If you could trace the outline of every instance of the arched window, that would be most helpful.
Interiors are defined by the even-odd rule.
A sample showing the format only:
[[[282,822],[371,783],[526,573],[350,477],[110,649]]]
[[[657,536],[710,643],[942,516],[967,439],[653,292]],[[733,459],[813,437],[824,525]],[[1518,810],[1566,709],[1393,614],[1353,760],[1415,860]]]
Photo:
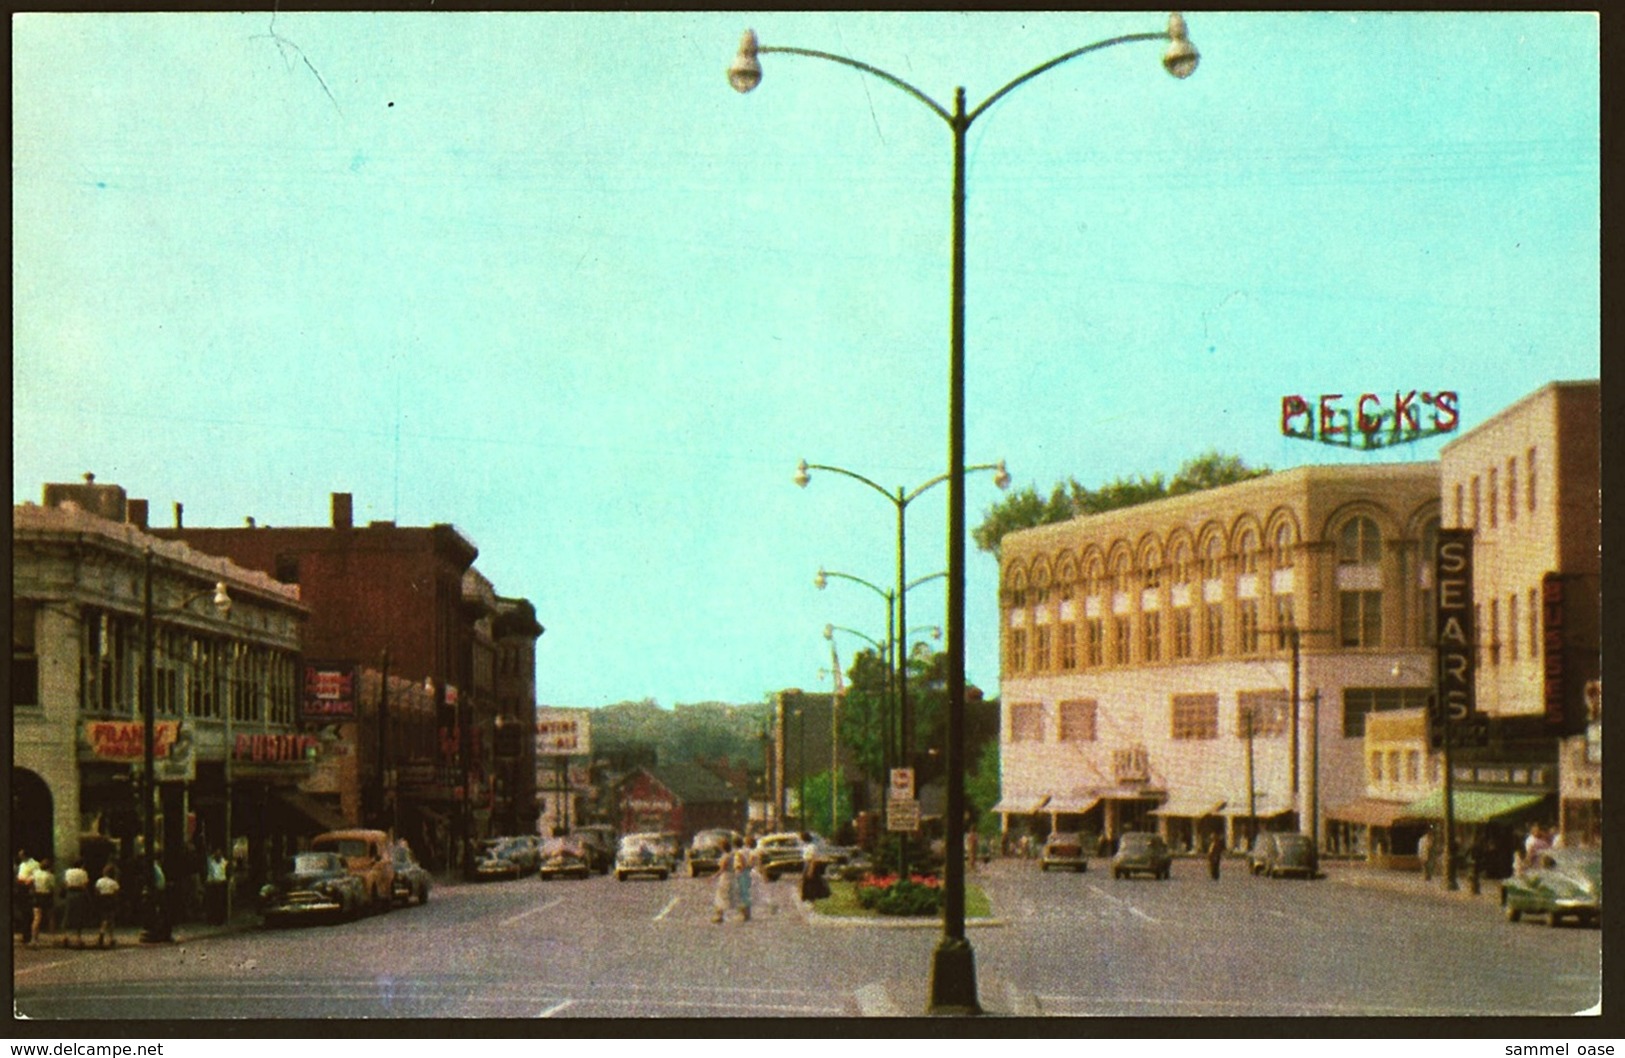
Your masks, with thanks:
[[[1224,546],[1223,542],[1219,536],[1215,535],[1209,538],[1204,553],[1204,577],[1211,580],[1219,579],[1223,573]]]
[[[1237,550],[1241,574],[1255,574],[1258,568],[1259,540],[1257,532],[1250,528],[1243,532],[1238,543]]]
[[[1343,525],[1339,538],[1339,565],[1370,565],[1379,562],[1381,554],[1381,539],[1376,523],[1368,517],[1354,517]]]
[[[1173,583],[1178,584],[1190,584],[1193,574],[1191,549],[1188,543],[1182,540],[1174,547],[1171,560]]]
[[[1283,522],[1277,526],[1274,536],[1272,551],[1274,568],[1279,569],[1287,569],[1292,568],[1294,560],[1293,554],[1295,542],[1295,535],[1292,524]]]
[[[1162,561],[1160,551],[1156,544],[1151,544],[1143,551],[1141,557],[1141,569],[1144,588],[1154,589],[1160,586]]]

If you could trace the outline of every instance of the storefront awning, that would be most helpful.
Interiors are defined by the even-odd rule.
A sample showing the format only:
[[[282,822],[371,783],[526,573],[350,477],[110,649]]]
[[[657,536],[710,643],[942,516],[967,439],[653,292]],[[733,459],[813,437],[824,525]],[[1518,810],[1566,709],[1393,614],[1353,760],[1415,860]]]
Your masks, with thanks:
[[[1407,805],[1402,802],[1394,802],[1371,798],[1362,798],[1326,811],[1328,819],[1374,827],[1390,828],[1399,819],[1403,818]]]
[[[318,832],[345,829],[350,825],[336,809],[330,807],[311,795],[293,788],[274,788],[270,791],[274,797],[292,811],[314,825],[314,832]]]
[[[1100,798],[1091,796],[1055,796],[1044,809],[1048,812],[1060,814],[1081,814],[1087,812],[1099,803]]]
[[[1280,803],[1267,794],[1255,794],[1253,798],[1253,809],[1249,813],[1249,799],[1247,793],[1243,791],[1226,799],[1222,812],[1225,816],[1246,818],[1251,815],[1257,818],[1272,818],[1291,811],[1291,806]]]
[[[990,811],[997,813],[1020,815],[1033,814],[1046,809],[1051,798],[1047,796],[1013,796],[1002,798]]]
[[[1209,795],[1188,793],[1171,795],[1166,802],[1152,810],[1150,814],[1168,817],[1178,817],[1201,818],[1217,814],[1225,807],[1227,800]]]
[[[1475,790],[1454,790],[1452,796],[1453,814],[1455,823],[1478,824],[1539,805],[1545,798],[1544,794],[1507,793]],[[1444,803],[1443,790],[1436,790],[1404,807],[1400,818],[1424,820],[1442,819]]]

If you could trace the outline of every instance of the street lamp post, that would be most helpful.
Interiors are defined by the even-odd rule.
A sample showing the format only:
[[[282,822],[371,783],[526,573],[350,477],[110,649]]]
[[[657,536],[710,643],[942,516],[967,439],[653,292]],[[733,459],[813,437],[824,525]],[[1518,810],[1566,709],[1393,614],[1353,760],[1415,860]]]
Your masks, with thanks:
[[[154,609],[154,549],[149,543],[143,552],[143,597],[142,606],[143,652],[140,687],[143,722],[143,774],[141,788],[143,811],[143,878],[142,882],[144,921],[139,940],[144,943],[166,943],[173,939],[167,908],[161,903],[167,900],[167,881],[162,893],[156,887],[156,815],[154,803],[157,786],[156,777],[155,622],[159,612]],[[195,600],[212,593],[214,605],[222,617],[229,617],[233,602],[224,581],[190,595],[179,604],[160,611],[165,614],[181,613]],[[228,702],[226,761],[224,774],[226,783],[228,842],[230,822],[230,777],[229,712],[232,705]]]
[[[1019,85],[1069,60],[1112,46],[1143,41],[1167,40],[1169,45],[1162,59],[1165,69],[1176,78],[1187,78],[1196,68],[1200,55],[1189,40],[1184,19],[1176,12],[1170,15],[1166,32],[1133,34],[1107,39],[1065,53],[1018,76],[967,113],[964,88],[956,88],[953,113],[910,84],[874,66],[831,53],[798,48],[760,46],[754,31],[746,30],[736,58],[727,70],[730,85],[743,94],[759,86],[763,73],[757,56],[763,53],[795,54],[848,66],[888,82],[921,102],[948,124],[953,137],[953,172],[949,383],[948,551],[949,555],[948,623],[949,698],[947,755],[946,864],[943,891],[943,937],[934,953],[927,1008],[933,1013],[981,1013],[976,988],[973,951],[965,935],[964,861],[958,853],[964,841],[965,611],[964,385],[965,167],[967,132],[977,117]]]

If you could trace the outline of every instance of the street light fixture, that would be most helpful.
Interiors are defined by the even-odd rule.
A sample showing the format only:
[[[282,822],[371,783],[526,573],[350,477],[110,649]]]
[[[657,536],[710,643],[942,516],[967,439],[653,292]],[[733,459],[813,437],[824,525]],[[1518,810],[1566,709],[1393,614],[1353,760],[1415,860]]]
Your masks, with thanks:
[[[727,74],[731,87],[744,94],[761,83],[760,53],[795,54],[837,63],[877,77],[915,98],[948,124],[953,140],[953,171],[949,379],[948,618],[949,700],[947,756],[946,863],[943,891],[943,937],[933,957],[928,1004],[931,1013],[979,1013],[972,948],[965,935],[965,864],[958,852],[964,841],[965,617],[965,546],[964,375],[966,144],[968,131],[977,117],[1019,85],[1071,59],[1123,43],[1162,40],[1170,42],[1162,60],[1168,73],[1182,79],[1193,73],[1200,58],[1181,15],[1174,12],[1165,32],[1130,34],[1104,40],[1065,53],[1015,78],[968,112],[963,87],[957,88],[952,112],[904,80],[868,64],[831,53],[791,47],[761,47],[754,31],[747,30]]]
[[[173,940],[167,909],[159,902],[167,899],[167,875],[164,895],[160,895],[155,883],[156,829],[154,798],[157,787],[156,780],[155,621],[158,616],[182,613],[196,600],[212,593],[212,602],[221,619],[229,619],[233,602],[225,581],[216,582],[212,589],[203,589],[188,596],[177,605],[155,611],[153,603],[154,549],[150,544],[143,549],[143,663],[141,672],[140,691],[143,720],[143,774],[141,788],[143,811],[143,847],[144,875],[142,884],[144,920],[140,938],[142,943],[165,943]],[[230,780],[230,701],[227,705],[227,737],[225,773],[229,842]]]

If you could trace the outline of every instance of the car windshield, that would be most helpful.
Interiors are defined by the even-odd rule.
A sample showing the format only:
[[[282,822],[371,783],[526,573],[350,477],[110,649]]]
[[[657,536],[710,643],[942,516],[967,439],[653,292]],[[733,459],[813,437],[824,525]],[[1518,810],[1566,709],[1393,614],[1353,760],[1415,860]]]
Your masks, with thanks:
[[[564,839],[552,839],[543,844],[542,853],[549,855],[579,855],[581,850],[578,842]]]
[[[1052,833],[1048,839],[1048,844],[1062,846],[1077,846],[1081,845],[1081,838],[1078,834],[1070,833]]]
[[[369,854],[368,842],[362,838],[339,838],[326,841],[321,843],[320,848],[327,851],[333,851],[347,858],[363,857]]]
[[[1144,851],[1152,847],[1154,843],[1154,835],[1140,833],[1124,834],[1121,840],[1120,848],[1125,851]]]
[[[625,836],[620,840],[619,847],[622,851],[631,852],[651,849],[657,840],[654,835],[646,834],[634,834]]]
[[[1282,853],[1291,853],[1308,851],[1309,845],[1309,839],[1302,835],[1293,834],[1280,836],[1276,840]]]
[[[289,873],[307,874],[322,873],[343,868],[333,854],[324,852],[306,852],[295,854],[289,861]]]

